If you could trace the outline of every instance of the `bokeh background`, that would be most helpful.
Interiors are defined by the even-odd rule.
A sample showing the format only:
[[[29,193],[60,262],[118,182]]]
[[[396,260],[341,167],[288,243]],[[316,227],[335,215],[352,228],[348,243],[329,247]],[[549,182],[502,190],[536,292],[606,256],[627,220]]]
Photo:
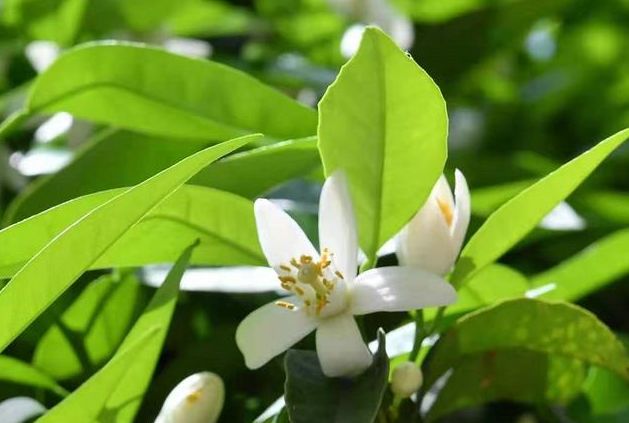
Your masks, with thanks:
[[[535,180],[629,124],[629,0],[251,0],[227,1],[209,0],[3,0],[0,33],[0,111],[5,117],[21,105],[31,83],[64,49],[95,40],[125,40],[153,44],[181,54],[211,59],[240,69],[314,107],[358,43],[363,25],[376,23],[391,35],[437,81],[447,101],[450,119],[448,177],[456,166],[464,172],[473,191],[473,231],[491,211]],[[144,401],[138,421],[153,421],[168,391],[182,378],[196,371],[211,370],[221,375],[228,388],[222,422],[251,421],[283,392],[283,371],[280,359],[257,371],[247,371],[233,339],[237,323],[250,311],[274,297],[274,293],[183,292],[155,378]],[[154,290],[139,282],[146,277],[132,268],[111,275],[89,272],[30,328],[7,352],[55,373],[68,389],[79,385],[112,353]],[[114,157],[85,178],[103,176],[107,186],[84,188],[79,180],[60,182],[65,195],[37,203],[24,199],[40,179],[59,172],[106,128],[61,114],[33,120],[0,144],[0,212],[5,226],[65,200],[94,190],[134,184],[202,146],[173,151],[165,147],[162,155]],[[529,237],[502,260],[532,278],[596,244],[629,235],[629,150],[626,146],[613,155],[594,175]],[[629,333],[629,250],[617,251],[600,265],[615,269],[599,281],[604,288],[579,300],[618,333]],[[621,397],[619,411],[604,421],[567,409],[550,417],[530,407],[506,403],[484,406],[458,414],[452,421],[599,421],[614,422],[629,421],[629,398]],[[316,166],[311,178],[284,184],[267,195],[289,200],[294,213],[307,228],[314,229],[319,184]],[[18,395],[33,396],[45,404],[54,404],[54,396],[0,381],[0,399]],[[372,334],[377,321],[390,330],[408,319],[404,314],[388,314],[367,319]],[[82,360],[75,350],[88,342],[98,352],[93,362]],[[107,294],[89,291],[90,282],[99,277],[108,279]],[[88,318],[98,306],[107,310],[96,323]],[[126,133],[131,143],[138,134]]]

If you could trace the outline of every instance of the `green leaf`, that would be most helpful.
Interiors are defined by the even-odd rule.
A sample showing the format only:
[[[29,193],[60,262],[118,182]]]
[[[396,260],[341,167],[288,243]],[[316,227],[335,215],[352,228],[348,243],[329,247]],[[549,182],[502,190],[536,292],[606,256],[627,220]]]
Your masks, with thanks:
[[[621,193],[610,191],[600,191],[585,194],[581,198],[577,199],[578,205],[584,209],[594,213],[610,222],[623,225],[629,225],[629,196],[625,193]]]
[[[106,275],[89,284],[81,294],[63,314],[56,323],[46,331],[36,346],[33,358],[33,364],[57,380],[63,380],[91,373],[95,368],[99,367],[112,356],[120,345],[137,314],[136,310],[140,302],[140,285],[134,273],[129,272],[122,277],[115,275]]]
[[[5,224],[19,221],[51,207],[80,196],[108,189],[126,187],[139,183],[160,171],[207,146],[207,141],[201,140],[164,138],[118,130],[107,129],[95,135],[77,154],[71,163],[56,173],[38,179],[24,191],[13,201],[4,218]]]
[[[33,257],[0,292],[0,321],[7,322],[0,327],[0,350],[2,350],[70,286],[74,283],[79,276],[97,262],[99,258],[129,230],[136,225],[150,212],[192,176],[215,160],[253,140],[255,135],[226,142],[193,155],[142,183],[128,190],[93,210],[62,232]],[[28,307],[24,307],[23,298],[29,298]]]
[[[446,157],[447,119],[445,102],[438,88],[426,73],[386,35],[376,28],[367,28],[365,32],[358,52],[342,69],[337,79],[324,95],[319,108],[319,143],[326,176],[341,168],[348,176],[359,227],[360,244],[367,255],[373,259],[379,247],[396,233],[416,212],[426,199],[442,172]]]
[[[291,422],[296,423],[324,422],[353,423],[366,423],[375,421],[387,385],[389,361],[386,354],[384,331],[378,331],[378,338],[379,344],[372,366],[359,376],[351,380],[326,377],[321,370],[317,354],[311,351],[288,350],[285,359],[286,380],[285,387],[286,408]]]
[[[467,356],[456,364],[427,416],[427,421],[434,421],[455,410],[500,400],[514,401],[536,405],[551,404],[565,404],[578,394],[586,374],[584,366],[580,361],[563,357],[554,357],[524,349],[492,351]]]
[[[469,355],[493,353],[498,351],[519,349],[578,360],[610,369],[629,381],[629,357],[623,345],[610,330],[591,313],[577,306],[565,303],[552,303],[530,299],[517,299],[503,302],[495,306],[483,309],[462,318],[442,337],[432,350],[426,373],[426,388],[430,387],[434,382],[450,368],[466,360]]]
[[[479,230],[472,237],[463,250],[453,273],[451,280],[456,287],[461,286],[470,275],[487,265],[495,261],[512,247],[534,228],[541,219],[576,189],[584,179],[592,173],[605,158],[629,138],[629,128],[606,139],[588,151],[562,166],[510,200],[491,215]]]
[[[84,44],[65,53],[49,68],[39,76],[32,88],[26,107],[29,114],[49,114],[64,110],[77,117],[156,135],[197,138],[208,140],[221,140],[257,132],[279,140],[314,135],[317,117],[315,112],[239,71],[214,62],[180,56],[158,49],[134,44],[105,42]]]
[[[157,334],[150,339],[146,348],[139,352],[137,358],[120,381],[115,390],[112,391],[106,403],[108,415],[103,417],[103,421],[119,423],[133,421],[152,376],[162,349],[175,308],[179,291],[179,285],[184,272],[189,262],[193,249],[197,247],[197,242],[186,249],[170,271],[165,281],[158,290],[142,315],[124,341],[120,349],[130,348],[153,328],[158,328]]]
[[[258,242],[252,202],[232,194],[208,188],[187,185],[180,188],[154,209],[148,212],[137,225],[132,227],[95,262],[90,265],[90,269],[117,267],[130,267],[158,263],[169,263],[174,261],[185,247],[197,239],[201,239],[201,244],[194,252],[192,262],[196,264],[215,265],[240,265],[244,264],[261,265],[266,263]],[[12,276],[34,255],[69,226],[89,212],[122,194],[127,189],[119,189],[89,195],[68,202],[0,231],[0,278]]]
[[[575,301],[599,289],[629,273],[629,262],[626,257],[629,250],[629,229],[624,229],[611,234],[587,247],[579,253],[563,262],[557,266],[535,276],[530,280],[533,288],[547,288],[548,292],[543,294],[543,298],[550,299],[559,299],[569,301]]]
[[[471,193],[471,199],[472,213],[477,216],[482,217],[486,217],[490,215],[497,209],[509,200],[537,181],[533,180],[525,180],[493,186],[474,189]]]
[[[144,334],[141,338],[120,352],[98,372],[73,392],[65,399],[36,421],[38,423],[79,422],[91,422],[98,421],[99,417],[105,411],[105,405],[112,391],[116,388],[143,351],[149,347],[151,341],[156,335],[158,329],[154,328]]]
[[[6,0],[4,3],[3,18],[9,25],[19,27],[29,38],[37,40],[50,40],[62,45],[68,45],[73,43],[79,31],[88,0],[47,0],[43,1],[21,0]]]
[[[486,267],[474,275],[458,292],[458,297],[456,302],[446,308],[445,315],[455,315],[468,312],[494,303],[501,300],[523,297],[531,287],[526,277],[517,271],[507,266],[499,264],[493,264]],[[426,320],[432,320],[437,312],[434,308],[424,310],[424,315]]]
[[[47,374],[25,362],[9,356],[0,355],[0,381],[7,382],[39,388],[46,389],[62,397],[66,396],[68,393],[64,388],[59,385]]]
[[[202,171],[190,181],[194,184],[208,186],[235,193],[250,198],[255,198],[281,183],[294,178],[303,177],[320,168],[321,164],[315,136],[301,139],[285,141],[228,156]]]
[[[629,417],[629,384],[615,374],[607,370],[593,366],[590,370],[582,391],[582,396],[569,406],[568,413],[570,418],[579,423],[619,423],[626,422]]]

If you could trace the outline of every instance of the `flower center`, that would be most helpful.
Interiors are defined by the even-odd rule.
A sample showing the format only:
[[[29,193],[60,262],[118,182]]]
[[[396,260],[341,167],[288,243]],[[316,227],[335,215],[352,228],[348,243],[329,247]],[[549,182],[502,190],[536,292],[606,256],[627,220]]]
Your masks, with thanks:
[[[439,198],[437,198],[437,203],[441,212],[442,215],[448,226],[449,227],[453,226],[452,225],[454,214],[453,210],[449,202],[443,200]]]
[[[343,275],[339,272],[332,272],[328,269],[331,263],[331,254],[328,249],[324,249],[319,260],[315,262],[311,256],[301,255],[299,259],[292,258],[289,264],[284,264],[280,265],[280,269],[281,273],[278,277],[281,282],[282,288],[294,294],[301,299],[306,313],[311,314],[319,315],[326,305],[330,303],[330,297],[336,285],[336,278],[343,279]],[[285,301],[276,301],[276,305],[292,310],[298,309],[296,305]]]

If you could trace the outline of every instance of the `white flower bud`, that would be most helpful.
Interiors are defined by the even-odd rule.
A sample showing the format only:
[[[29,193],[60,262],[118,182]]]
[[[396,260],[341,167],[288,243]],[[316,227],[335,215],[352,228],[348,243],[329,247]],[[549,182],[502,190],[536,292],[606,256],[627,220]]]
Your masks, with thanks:
[[[213,423],[217,421],[223,406],[224,398],[224,386],[220,377],[214,373],[206,372],[202,372],[190,376],[186,378],[173,389],[166,399],[155,423]]]
[[[424,270],[440,275],[445,275],[450,271],[458,256],[462,246],[470,219],[470,194],[465,178],[458,169],[455,173],[456,184],[454,197],[446,179],[443,175],[437,182],[425,204],[400,233],[397,239],[398,244],[396,252],[401,265],[416,266]]]
[[[408,398],[419,390],[423,382],[423,377],[421,369],[417,365],[412,362],[407,361],[397,366],[393,372],[391,384],[391,389],[394,394],[402,398]]]

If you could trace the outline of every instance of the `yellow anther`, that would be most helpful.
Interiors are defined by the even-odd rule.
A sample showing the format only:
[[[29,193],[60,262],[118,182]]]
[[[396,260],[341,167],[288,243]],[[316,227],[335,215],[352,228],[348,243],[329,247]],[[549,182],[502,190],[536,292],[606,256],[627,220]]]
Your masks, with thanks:
[[[294,277],[290,276],[279,276],[278,279],[282,282],[292,284],[296,283],[296,279]]]
[[[298,269],[302,266],[297,262],[298,261],[294,258],[291,258],[290,263],[293,266]]]
[[[293,304],[288,302],[280,301],[276,301],[275,304],[276,305],[283,308],[290,310],[295,310],[296,308],[297,307]]]
[[[448,226],[451,226],[453,221],[454,213],[452,208],[449,202],[442,200],[439,198],[437,198],[437,203],[442,214]]]
[[[340,271],[335,271],[335,275],[341,279],[344,279],[344,277]]]
[[[300,262],[303,264],[308,264],[312,263],[313,258],[311,256],[303,255],[300,258]]]
[[[294,289],[296,293],[300,296],[304,296],[305,294],[304,290],[298,286],[295,286]]]
[[[291,268],[289,266],[283,265],[278,266],[283,270],[289,272],[291,271]]]

